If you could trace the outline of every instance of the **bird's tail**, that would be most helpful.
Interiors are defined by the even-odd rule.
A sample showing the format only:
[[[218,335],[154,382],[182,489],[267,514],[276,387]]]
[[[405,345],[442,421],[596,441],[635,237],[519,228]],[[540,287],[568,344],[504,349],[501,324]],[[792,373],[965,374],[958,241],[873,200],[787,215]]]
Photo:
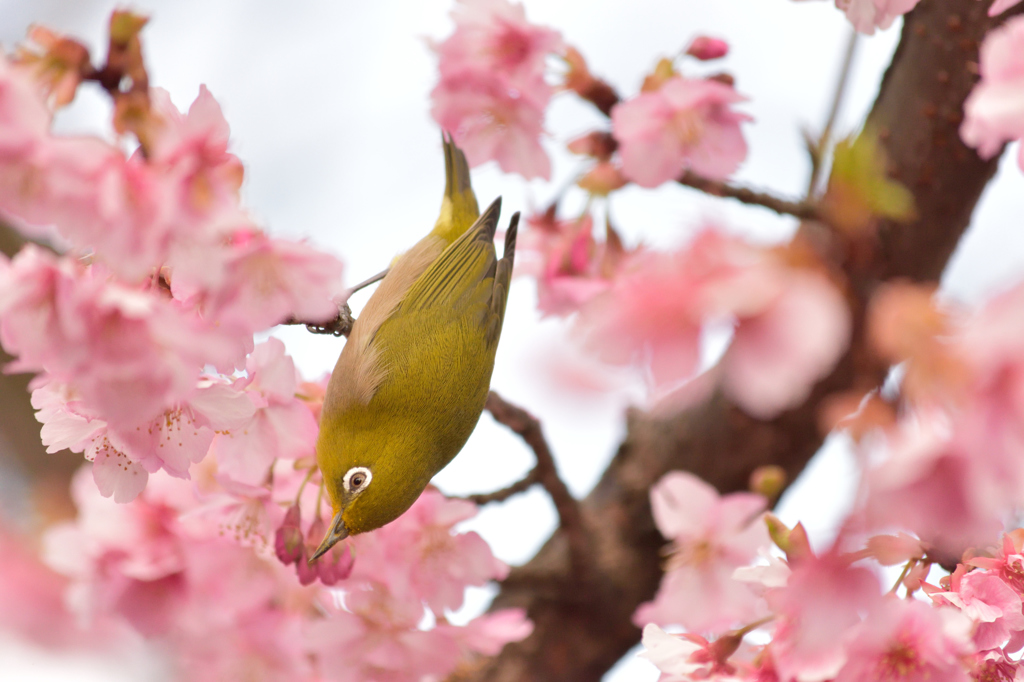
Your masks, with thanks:
[[[445,190],[440,215],[431,234],[441,237],[447,245],[453,242],[474,224],[480,213],[476,198],[472,188],[468,163],[462,150],[457,147],[449,134],[442,134],[444,150],[446,178]]]

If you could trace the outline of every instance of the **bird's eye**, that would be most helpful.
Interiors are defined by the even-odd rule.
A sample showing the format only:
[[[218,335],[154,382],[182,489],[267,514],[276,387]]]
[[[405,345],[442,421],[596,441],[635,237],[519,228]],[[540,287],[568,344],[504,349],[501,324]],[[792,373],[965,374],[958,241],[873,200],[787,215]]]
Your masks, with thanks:
[[[364,467],[355,467],[347,471],[343,479],[343,484],[346,491],[350,493],[356,493],[360,492],[366,488],[372,479],[372,474],[368,468]]]

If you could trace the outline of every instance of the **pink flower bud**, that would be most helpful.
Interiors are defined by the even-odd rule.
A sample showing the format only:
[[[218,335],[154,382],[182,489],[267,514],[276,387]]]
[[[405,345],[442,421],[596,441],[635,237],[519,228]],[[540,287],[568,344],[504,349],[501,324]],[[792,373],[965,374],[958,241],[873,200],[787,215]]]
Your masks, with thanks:
[[[729,49],[728,44],[724,41],[719,39],[706,36],[699,36],[691,42],[685,53],[703,61],[718,59],[727,55]]]
[[[303,538],[300,526],[301,518],[300,507],[294,503],[287,511],[281,526],[275,531],[275,551],[279,560],[286,566],[292,563],[300,562],[303,556]]]
[[[318,570],[321,583],[330,586],[349,577],[355,565],[354,555],[346,541],[336,545],[316,562],[315,566]]]

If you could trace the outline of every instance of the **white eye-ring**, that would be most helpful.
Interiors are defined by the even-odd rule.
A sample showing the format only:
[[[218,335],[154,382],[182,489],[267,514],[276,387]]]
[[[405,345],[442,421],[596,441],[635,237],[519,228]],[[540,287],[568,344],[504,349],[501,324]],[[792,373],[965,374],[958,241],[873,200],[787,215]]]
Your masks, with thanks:
[[[343,485],[346,491],[350,493],[359,493],[368,486],[372,479],[372,473],[367,467],[354,467],[345,473],[343,480]]]

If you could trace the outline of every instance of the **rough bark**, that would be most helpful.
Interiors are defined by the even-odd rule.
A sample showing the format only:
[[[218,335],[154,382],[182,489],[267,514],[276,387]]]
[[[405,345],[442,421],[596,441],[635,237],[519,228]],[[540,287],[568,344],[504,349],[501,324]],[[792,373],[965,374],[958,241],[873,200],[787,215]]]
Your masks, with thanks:
[[[557,531],[532,561],[511,571],[492,608],[523,607],[535,624],[534,633],[523,642],[507,646],[500,655],[459,672],[458,679],[498,682],[529,681],[588,682],[598,680],[640,637],[630,617],[639,604],[652,598],[660,581],[663,540],[653,524],[648,501],[648,488],[669,470],[691,470],[724,492],[746,489],[751,471],[769,463],[784,467],[792,482],[819,448],[825,435],[818,428],[819,408],[827,395],[882,378],[884,369],[869,359],[861,333],[860,313],[872,291],[885,279],[936,280],[968,224],[981,192],[996,171],[997,159],[984,161],[962,144],[957,133],[964,101],[977,78],[978,47],[985,32],[999,21],[984,16],[989,3],[972,0],[925,0],[906,18],[899,47],[885,76],[869,118],[888,153],[891,174],[914,193],[918,217],[910,223],[883,223],[871,254],[845,258],[857,323],[851,348],[829,377],[817,386],[805,404],[769,422],[750,418],[720,395],[671,417],[631,412],[626,438],[597,486],[582,503],[585,524],[592,536],[593,566],[584,579],[571,570],[564,532]]]

